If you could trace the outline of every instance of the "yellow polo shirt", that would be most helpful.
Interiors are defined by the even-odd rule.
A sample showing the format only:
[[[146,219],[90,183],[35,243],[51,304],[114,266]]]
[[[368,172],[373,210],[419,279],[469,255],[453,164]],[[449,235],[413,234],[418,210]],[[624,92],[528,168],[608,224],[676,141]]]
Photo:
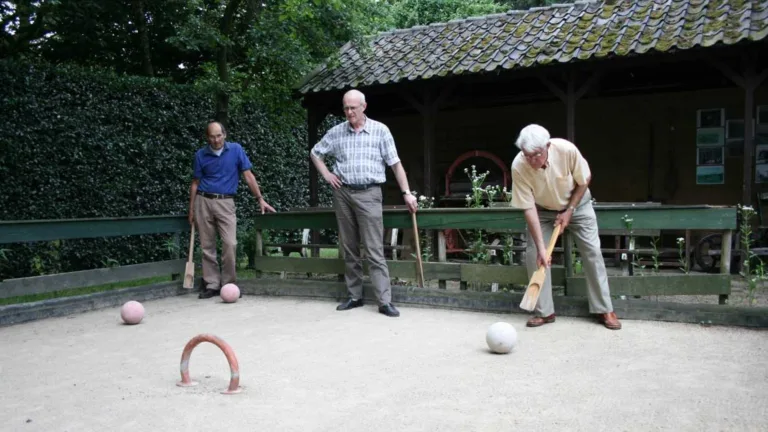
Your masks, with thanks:
[[[528,209],[538,205],[546,209],[554,211],[560,211],[567,208],[572,192],[576,186],[586,184],[591,172],[588,164],[576,146],[568,140],[557,138],[551,138],[546,168],[536,170],[528,164],[522,151],[518,153],[511,165],[512,177],[511,206],[522,209]]]

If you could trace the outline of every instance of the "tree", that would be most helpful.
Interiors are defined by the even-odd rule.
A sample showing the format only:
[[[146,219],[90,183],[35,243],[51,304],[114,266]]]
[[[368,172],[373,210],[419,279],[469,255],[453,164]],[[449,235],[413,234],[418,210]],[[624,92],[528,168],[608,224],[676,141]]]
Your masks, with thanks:
[[[396,28],[407,28],[419,25],[425,25],[438,22],[445,22],[455,19],[484,15],[502,12],[507,9],[493,0],[397,0],[390,3],[392,24]]]

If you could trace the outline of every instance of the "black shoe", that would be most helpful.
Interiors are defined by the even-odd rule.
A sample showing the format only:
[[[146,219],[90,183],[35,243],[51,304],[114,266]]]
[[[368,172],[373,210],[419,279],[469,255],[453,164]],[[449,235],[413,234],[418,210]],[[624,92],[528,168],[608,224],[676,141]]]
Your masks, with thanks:
[[[219,290],[205,289],[199,294],[198,298],[201,299],[206,299],[219,295]]]
[[[345,302],[337,306],[337,310],[341,311],[363,306],[363,299],[356,300],[352,299],[350,299]]]
[[[386,315],[390,317],[399,317],[400,315],[399,311],[390,303],[391,304],[386,304],[379,307],[379,312]]]

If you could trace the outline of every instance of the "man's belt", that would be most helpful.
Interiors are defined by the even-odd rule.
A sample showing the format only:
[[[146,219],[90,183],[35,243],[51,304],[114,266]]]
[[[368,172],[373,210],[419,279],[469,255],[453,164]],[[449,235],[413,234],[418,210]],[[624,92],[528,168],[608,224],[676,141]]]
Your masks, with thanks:
[[[202,197],[213,199],[229,199],[234,198],[234,195],[221,194],[209,193],[198,190],[196,195],[204,196]]]
[[[344,187],[354,190],[366,190],[370,188],[382,186],[381,185],[380,183],[372,183],[370,184],[343,184]]]

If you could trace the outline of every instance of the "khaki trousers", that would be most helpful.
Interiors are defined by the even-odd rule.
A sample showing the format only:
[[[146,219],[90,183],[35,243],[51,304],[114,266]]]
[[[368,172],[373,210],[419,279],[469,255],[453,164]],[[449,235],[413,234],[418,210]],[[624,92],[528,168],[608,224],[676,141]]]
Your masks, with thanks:
[[[202,252],[202,278],[207,289],[218,290],[223,286],[236,281],[236,248],[237,244],[236,231],[236,212],[234,199],[211,199],[199,195],[195,197],[195,220]],[[217,232],[222,241],[222,256],[220,269],[217,259]]]
[[[379,306],[391,303],[391,292],[390,279],[383,248],[383,239],[384,231],[383,222],[382,191],[380,187],[374,187],[364,190],[354,190],[344,187],[334,190],[334,207],[337,219],[341,244],[344,252],[345,268],[345,279],[350,298],[355,299],[361,299],[363,295],[363,270],[360,251],[360,243],[362,242],[367,260],[369,264],[369,274]]]
[[[587,295],[590,313],[607,313],[613,311],[605,265],[600,248],[601,247],[596,216],[591,201],[590,193],[586,193],[584,198],[573,214],[566,230],[574,239],[582,260],[587,287]],[[551,269],[547,268],[545,282],[541,289],[540,295],[534,313],[539,316],[549,316],[555,312],[552,294]],[[547,246],[553,232],[556,212],[539,210],[539,218],[544,242]],[[529,230],[527,238],[526,257],[527,272],[530,278],[537,269],[536,261],[537,249]]]

